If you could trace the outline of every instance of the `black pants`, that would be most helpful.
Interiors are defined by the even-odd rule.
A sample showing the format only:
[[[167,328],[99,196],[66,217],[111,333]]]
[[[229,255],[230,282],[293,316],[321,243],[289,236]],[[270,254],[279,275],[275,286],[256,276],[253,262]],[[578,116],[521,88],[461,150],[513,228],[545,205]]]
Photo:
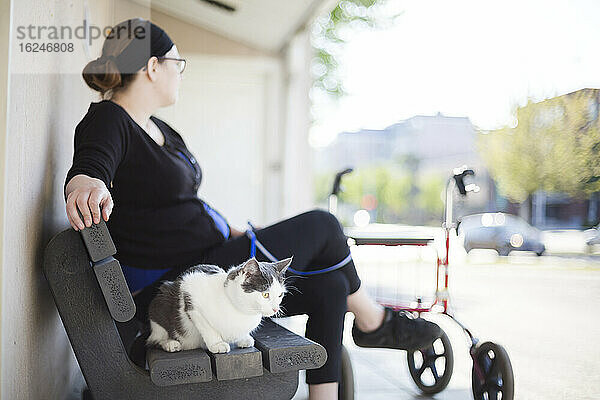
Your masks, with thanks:
[[[341,352],[344,316],[347,310],[347,296],[357,291],[361,283],[352,260],[335,270],[321,274],[303,275],[288,273],[287,283],[294,287],[283,297],[282,308],[286,316],[308,314],[306,337],[324,346],[328,355],[325,365],[318,369],[306,371],[306,380],[307,384],[314,384],[339,381],[341,368]],[[336,264],[345,259],[350,252],[341,227],[336,217],[326,211],[315,209],[255,231],[257,238],[274,257],[281,259],[293,256],[293,261],[290,268],[300,271],[307,271],[326,268]],[[245,236],[229,239],[221,245],[210,249],[205,254],[202,263],[219,265],[226,270],[247,260],[250,253],[250,240]],[[171,269],[158,282],[143,289],[135,298],[139,319],[147,320],[147,309],[150,301],[155,294],[161,280],[174,280],[184,270],[180,269]],[[257,247],[256,258],[260,261],[270,261]]]

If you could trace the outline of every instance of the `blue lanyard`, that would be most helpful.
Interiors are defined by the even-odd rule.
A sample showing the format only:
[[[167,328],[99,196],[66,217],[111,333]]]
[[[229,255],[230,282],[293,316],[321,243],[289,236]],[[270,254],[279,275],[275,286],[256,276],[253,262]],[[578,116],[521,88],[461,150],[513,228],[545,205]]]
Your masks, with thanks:
[[[254,232],[254,227],[249,221],[247,222],[250,227],[251,228],[246,231],[246,233],[250,240],[250,258],[254,258],[256,254],[256,235]]]
[[[250,240],[250,258],[256,257],[256,250],[257,244],[264,255],[273,262],[280,261],[270,253],[257,239],[256,235],[254,231],[255,227],[248,220],[248,224],[250,228],[245,231],[246,235]],[[352,260],[350,252],[343,260],[336,264],[332,266],[325,268],[317,270],[309,271],[301,271],[293,269],[290,266],[287,270],[298,275],[312,275],[324,273],[338,269],[345,265]]]
[[[193,156],[191,158],[186,155],[183,151],[173,146],[170,146],[166,148],[178,151],[176,152],[172,151],[172,153],[176,154],[182,159],[186,161],[190,165],[194,172],[194,179],[195,181],[194,186],[194,190],[197,191],[200,185],[201,174],[199,166],[196,160]]]
[[[178,153],[181,157],[189,163],[191,167],[195,169],[194,164],[180,149],[178,152]]]

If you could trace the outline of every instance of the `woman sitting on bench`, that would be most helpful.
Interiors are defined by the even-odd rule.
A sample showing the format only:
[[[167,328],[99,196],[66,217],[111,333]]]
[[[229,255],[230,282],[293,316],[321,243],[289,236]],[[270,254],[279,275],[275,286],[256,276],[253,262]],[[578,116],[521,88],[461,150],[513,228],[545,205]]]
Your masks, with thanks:
[[[200,263],[215,264],[226,269],[249,258],[251,245],[249,237],[231,227],[223,217],[197,196],[202,177],[200,168],[179,134],[166,123],[152,114],[158,109],[176,103],[185,63],[168,35],[155,24],[143,19],[131,19],[116,25],[105,40],[100,57],[84,66],[83,77],[88,86],[100,93],[103,100],[91,103],[87,113],[75,129],[73,164],[65,180],[66,211],[72,228],[79,230],[105,219],[118,251],[116,257],[120,262],[137,307],[136,318],[147,322],[147,307],[162,280],[173,280],[189,267]],[[347,310],[355,314],[353,336],[357,345],[365,347],[420,348],[431,343],[441,332],[433,323],[384,308],[372,300],[362,288],[342,229],[336,217],[325,211],[313,210],[256,230],[256,238],[278,259],[294,256],[288,275],[303,275],[303,279],[295,279],[293,284],[299,291],[292,290],[283,298],[282,309],[289,315],[308,314],[306,337],[324,346],[329,357],[322,368],[306,371],[310,399],[336,399],[341,367],[340,362],[344,316]],[[261,261],[269,261],[258,248],[255,257]],[[324,273],[310,273],[330,266],[336,267]],[[83,216],[83,222],[78,216],[77,207]]]

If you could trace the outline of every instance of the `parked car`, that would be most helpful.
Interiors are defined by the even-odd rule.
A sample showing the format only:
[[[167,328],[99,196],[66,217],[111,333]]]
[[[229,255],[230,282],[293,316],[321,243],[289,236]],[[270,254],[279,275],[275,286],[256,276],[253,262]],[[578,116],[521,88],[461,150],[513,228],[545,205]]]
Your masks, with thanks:
[[[588,247],[588,251],[591,251],[594,245],[599,245],[600,243],[600,225],[598,225],[590,229],[585,230],[584,233],[585,240]]]
[[[462,217],[459,221],[458,228],[458,235],[463,241],[464,247],[467,252],[473,249],[494,249],[498,251],[499,255],[506,256],[513,250],[526,251],[532,251],[541,256],[545,250],[545,246],[541,240],[541,232],[530,225],[523,219],[514,215],[500,213],[487,213],[475,214]]]

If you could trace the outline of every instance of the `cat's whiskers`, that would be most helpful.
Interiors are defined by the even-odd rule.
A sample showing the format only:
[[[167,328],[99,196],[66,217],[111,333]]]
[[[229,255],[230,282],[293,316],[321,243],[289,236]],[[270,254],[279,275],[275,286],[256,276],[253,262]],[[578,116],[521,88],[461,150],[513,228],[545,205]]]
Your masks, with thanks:
[[[286,286],[286,291],[287,289],[294,290],[299,294],[302,294],[302,292],[296,287],[292,285],[288,285],[290,286]]]
[[[286,315],[287,313],[287,309],[286,311],[285,307],[280,305],[280,309],[279,310],[276,314],[276,315],[280,314],[282,315]]]
[[[290,276],[286,276],[283,278],[285,283],[288,279],[308,279],[308,276],[296,275],[288,275]]]

